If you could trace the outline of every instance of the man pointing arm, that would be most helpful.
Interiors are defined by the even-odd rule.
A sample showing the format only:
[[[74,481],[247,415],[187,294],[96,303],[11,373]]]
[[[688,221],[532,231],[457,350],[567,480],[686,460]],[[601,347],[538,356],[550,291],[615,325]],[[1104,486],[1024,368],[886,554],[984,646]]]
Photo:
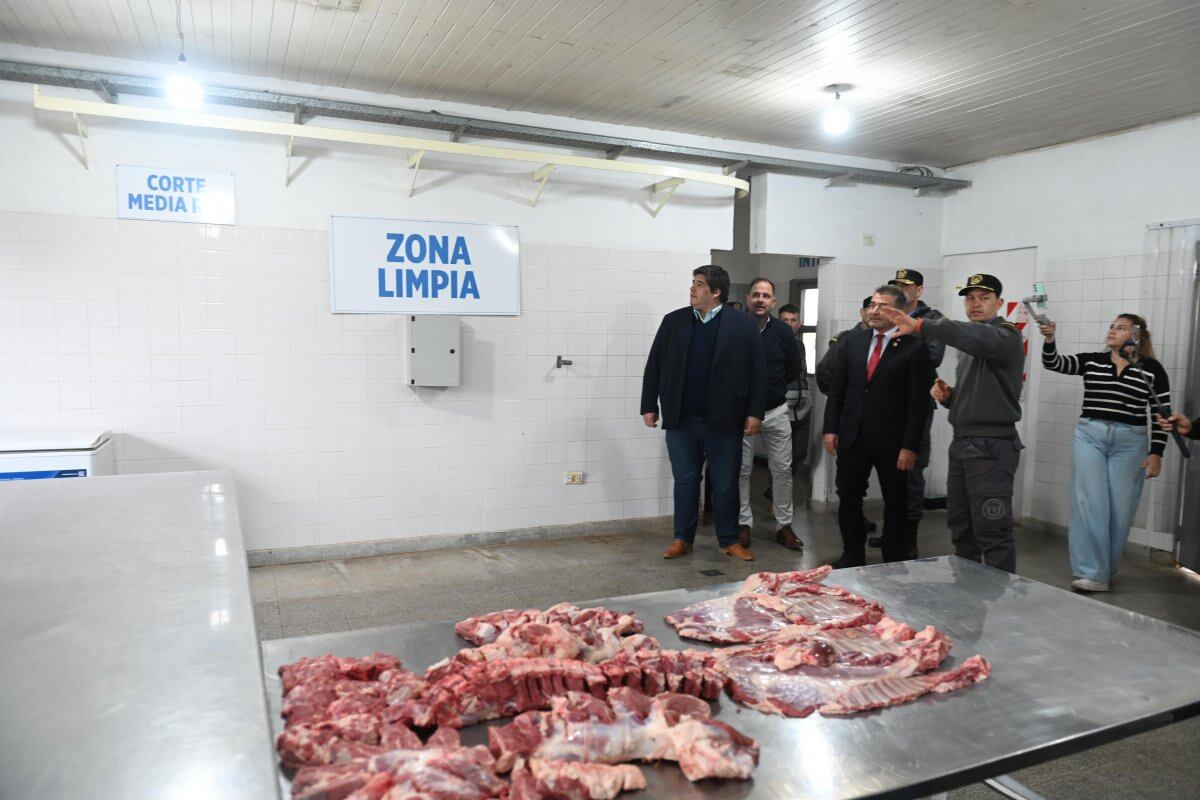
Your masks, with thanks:
[[[988,274],[974,274],[960,291],[968,321],[924,318],[915,319],[897,309],[882,309],[901,334],[929,341],[939,341],[960,351],[954,386],[949,386],[939,379],[930,390],[931,397],[950,409],[949,417],[954,437],[950,447],[947,486],[947,520],[957,555],[1014,573],[1016,562],[1012,502],[1014,477],[1022,447],[1015,425],[1021,418],[1020,398],[1024,360],[1023,343],[1018,329],[998,314],[1004,303],[1000,279]]]

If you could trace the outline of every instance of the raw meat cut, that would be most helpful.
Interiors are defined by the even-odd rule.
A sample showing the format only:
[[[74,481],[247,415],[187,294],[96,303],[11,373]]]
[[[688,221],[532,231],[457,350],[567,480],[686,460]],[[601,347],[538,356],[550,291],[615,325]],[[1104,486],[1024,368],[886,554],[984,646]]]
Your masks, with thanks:
[[[658,650],[658,641],[644,634],[618,636],[612,628],[595,628],[584,625],[567,626],[559,622],[519,622],[511,625],[501,632],[495,641],[477,647],[463,649],[456,655],[432,665],[425,673],[426,680],[438,681],[472,663],[508,658],[547,658],[580,660],[597,663],[611,658],[624,650]]]
[[[581,626],[591,629],[607,628],[618,636],[642,632],[644,626],[633,615],[602,608],[583,609],[568,603],[560,603],[544,611],[533,609],[520,610],[508,609],[462,620],[454,626],[458,635],[475,645],[487,644],[495,641],[503,631],[512,625],[531,622],[550,623],[560,623],[566,626]]]
[[[614,764],[631,761],[676,760],[687,778],[693,781],[708,777],[747,778],[758,761],[758,744],[723,722],[711,719],[711,709],[703,700],[687,695],[664,693],[652,698],[631,688],[615,688],[608,692],[607,701],[578,692],[554,699],[550,712],[525,712],[508,725],[489,729],[489,743],[496,758],[497,771],[512,769],[519,759],[540,759]]]
[[[279,671],[285,696],[298,684],[342,678],[361,681],[374,680],[384,670],[400,668],[401,662],[393,656],[380,653],[376,653],[364,658],[341,658],[331,655],[314,658],[303,658],[291,664],[280,666]]]
[[[827,663],[803,663],[784,669],[777,665],[775,648],[769,643],[745,647],[720,659],[728,679],[727,690],[734,700],[763,712],[794,717],[805,717],[818,710],[821,714],[842,714],[908,702],[930,691],[949,691],[986,679],[991,669],[979,655],[968,659],[959,668],[945,672],[921,672],[945,650],[946,640],[942,638],[914,648],[886,663],[849,659],[845,661],[819,659]]]
[[[902,678],[895,678],[856,684],[818,709],[823,716],[842,715],[907,703],[927,693],[947,693],[987,679],[990,674],[990,665],[982,656],[976,655],[965,660],[959,667],[942,672],[930,672]]]
[[[743,592],[696,603],[665,617],[666,622],[676,628],[681,637],[723,643],[757,642],[769,638],[792,625],[814,630],[854,627],[876,623],[883,617],[883,607],[841,588],[805,583],[786,583],[788,595],[774,595],[759,591]]]
[[[377,653],[367,658],[339,658],[331,655],[302,659],[279,669],[285,692],[282,713],[285,718],[285,729],[277,738],[277,748],[282,762],[290,766],[321,765],[351,761],[399,747],[421,747],[420,738],[403,724],[383,718],[390,704],[410,701],[424,693],[425,680],[401,668],[401,662],[392,656]]]
[[[316,723],[305,723],[287,726],[277,739],[277,750],[283,763],[292,766],[332,764],[376,754],[392,748],[401,747],[412,748],[421,747],[421,742],[414,732],[401,724],[386,724],[377,716],[370,714],[351,714]]]
[[[422,748],[418,740],[417,747],[392,749],[367,758],[358,758],[351,762],[300,768],[292,780],[292,791],[294,800],[340,800],[344,798],[377,798],[393,796],[402,797],[426,796],[440,798],[487,798],[503,796],[508,785],[494,774],[494,761],[487,747],[480,746],[465,748],[457,744],[442,746],[430,744]]]
[[[713,654],[690,650],[678,651],[637,650],[620,652],[615,658],[596,664],[581,661],[546,658],[513,658],[473,663],[427,687],[421,697],[410,702],[391,705],[384,711],[384,720],[421,727],[440,726],[458,728],[531,710],[549,708],[551,699],[571,691],[604,697],[609,687],[627,686],[652,694],[669,691],[714,699],[719,696],[725,679],[716,667]]]
[[[815,631],[799,626],[784,628],[763,642],[718,650],[713,653],[718,662],[740,655],[753,654],[767,654],[778,669],[787,670],[799,665],[826,666],[837,663],[861,666],[888,664],[906,656],[915,656],[918,662],[917,672],[923,672],[936,668],[951,650],[952,642],[944,633],[929,625],[919,632],[909,626],[885,616],[879,623],[853,628],[840,628]]]
[[[786,595],[797,586],[819,584],[827,577],[832,570],[832,565],[825,565],[811,570],[784,572],[780,573],[764,572],[756,573],[747,578],[739,589],[740,592],[752,592],[776,595]]]
[[[514,800],[541,800],[551,798],[555,800],[610,800],[624,791],[634,791],[646,788],[646,780],[640,769],[631,765],[610,765],[578,762],[546,761],[536,759],[527,765],[522,761],[512,770],[512,788],[509,796]]]

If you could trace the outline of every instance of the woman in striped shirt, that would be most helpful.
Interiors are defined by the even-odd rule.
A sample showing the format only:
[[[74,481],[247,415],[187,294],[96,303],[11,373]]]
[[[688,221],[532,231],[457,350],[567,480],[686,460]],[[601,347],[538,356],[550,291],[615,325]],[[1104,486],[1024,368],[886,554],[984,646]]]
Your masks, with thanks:
[[[1042,360],[1048,370],[1084,377],[1084,397],[1081,417],[1074,432],[1069,531],[1069,547],[1074,589],[1084,591],[1108,591],[1110,577],[1116,573],[1140,499],[1144,480],[1159,476],[1167,433],[1151,425],[1149,440],[1147,416],[1153,409],[1148,379],[1158,400],[1169,402],[1169,381],[1160,363],[1154,359],[1151,338],[1144,319],[1134,314],[1121,314],[1109,326],[1105,351],[1059,355],[1054,344],[1056,323],[1039,326],[1045,338]],[[1129,362],[1134,325],[1140,327],[1140,360],[1136,365]]]

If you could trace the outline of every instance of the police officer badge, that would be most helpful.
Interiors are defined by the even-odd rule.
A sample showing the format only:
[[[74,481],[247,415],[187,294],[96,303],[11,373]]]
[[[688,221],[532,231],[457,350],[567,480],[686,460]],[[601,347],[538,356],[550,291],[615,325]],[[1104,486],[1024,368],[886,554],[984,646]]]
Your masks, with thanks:
[[[970,277],[968,283],[972,286],[978,285],[982,282],[983,278],[983,274],[975,274]]]
[[[907,279],[907,269],[899,269],[896,273],[895,279],[900,280]]]

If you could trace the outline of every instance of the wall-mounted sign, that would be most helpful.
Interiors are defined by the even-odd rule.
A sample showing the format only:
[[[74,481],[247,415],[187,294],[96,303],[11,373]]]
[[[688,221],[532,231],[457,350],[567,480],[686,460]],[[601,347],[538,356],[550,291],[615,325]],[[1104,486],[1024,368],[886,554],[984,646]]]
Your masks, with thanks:
[[[232,174],[204,173],[137,166],[117,165],[118,217],[123,218],[235,225],[235,203],[234,178]]]
[[[442,314],[450,315],[516,315],[520,313],[520,272],[518,228],[510,226],[335,216],[331,218],[330,247],[332,310],[336,313]]]

